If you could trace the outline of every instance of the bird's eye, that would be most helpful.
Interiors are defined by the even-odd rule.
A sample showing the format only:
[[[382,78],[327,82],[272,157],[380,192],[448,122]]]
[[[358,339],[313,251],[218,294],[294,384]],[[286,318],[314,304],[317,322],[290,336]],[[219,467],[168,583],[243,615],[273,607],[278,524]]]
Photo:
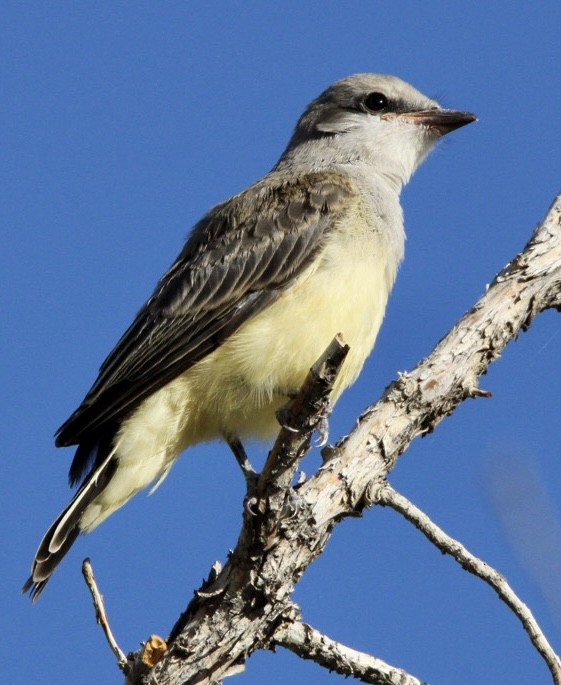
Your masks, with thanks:
[[[379,112],[383,110],[388,106],[388,102],[387,98],[383,93],[377,92],[372,92],[366,96],[363,103],[366,110],[370,112]]]

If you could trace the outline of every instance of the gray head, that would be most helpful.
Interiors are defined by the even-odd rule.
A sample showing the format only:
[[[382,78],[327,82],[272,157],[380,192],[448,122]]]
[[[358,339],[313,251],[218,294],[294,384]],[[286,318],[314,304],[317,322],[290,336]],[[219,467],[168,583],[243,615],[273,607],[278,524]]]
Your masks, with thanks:
[[[476,119],[473,114],[461,111],[443,109],[436,101],[429,98],[404,81],[391,75],[371,74],[356,74],[336,82],[310,104],[298,122],[293,135],[276,168],[297,167],[318,169],[337,164],[367,165],[399,188],[408,181],[414,170],[441,136]]]

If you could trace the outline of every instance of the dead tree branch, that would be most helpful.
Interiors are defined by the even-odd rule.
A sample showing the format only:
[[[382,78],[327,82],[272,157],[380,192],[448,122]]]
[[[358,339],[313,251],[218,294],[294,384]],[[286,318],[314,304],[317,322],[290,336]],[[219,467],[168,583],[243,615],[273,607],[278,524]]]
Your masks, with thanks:
[[[116,658],[118,667],[125,672],[127,667],[127,660],[126,656],[119,646],[110,627],[105,607],[103,596],[99,590],[90,561],[87,557],[83,562],[82,567],[82,573],[91,594],[96,615],[97,622],[101,627],[108,643]]]
[[[425,535],[425,537],[443,553],[451,555],[464,569],[480,578],[494,589],[498,596],[518,617],[536,649],[544,659],[552,675],[555,685],[561,685],[561,661],[551,646],[529,608],[516,594],[502,574],[467,550],[460,542],[447,534],[431,520],[428,516],[405,497],[387,484],[381,491],[380,504],[388,506],[401,514]]]
[[[328,637],[305,623],[295,622],[281,626],[274,635],[275,642],[305,659],[310,659],[330,670],[334,671],[345,676],[351,676],[366,683],[373,685],[427,685],[418,679],[404,671],[368,654],[350,648]]]
[[[387,388],[379,402],[365,410],[351,434],[324,452],[325,463],[309,480],[294,488],[289,485],[302,453],[297,449],[295,458],[280,453],[273,465],[288,465],[287,470],[272,468],[260,478],[256,506],[246,508],[239,540],[223,569],[213,575],[189,605],[170,635],[171,646],[162,659],[148,674],[130,673],[127,683],[170,685],[180,683],[212,683],[240,670],[251,652],[273,646],[278,628],[301,620],[290,598],[294,586],[310,563],[322,552],[336,524],[344,517],[353,516],[380,500],[389,471],[414,438],[431,431],[465,399],[488,394],[479,389],[478,380],[492,362],[498,358],[505,346],[530,325],[535,315],[549,308],[561,308],[561,200],[559,196],[523,251],[502,270],[477,303],[423,361],[412,372],[403,374]],[[301,427],[309,440],[312,430],[305,421],[291,426]]]

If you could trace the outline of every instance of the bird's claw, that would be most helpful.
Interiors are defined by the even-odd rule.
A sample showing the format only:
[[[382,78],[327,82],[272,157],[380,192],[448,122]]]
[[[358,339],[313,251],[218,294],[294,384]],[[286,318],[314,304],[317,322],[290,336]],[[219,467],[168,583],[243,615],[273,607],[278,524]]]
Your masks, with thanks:
[[[259,512],[257,506],[259,501],[257,497],[253,496],[251,497],[247,497],[244,502],[244,508],[247,513],[252,516],[257,516]]]
[[[324,447],[327,444],[329,436],[329,419],[333,410],[333,403],[329,400],[326,407],[325,411],[320,418],[317,424],[316,429],[317,436],[316,439],[316,446],[320,448]]]

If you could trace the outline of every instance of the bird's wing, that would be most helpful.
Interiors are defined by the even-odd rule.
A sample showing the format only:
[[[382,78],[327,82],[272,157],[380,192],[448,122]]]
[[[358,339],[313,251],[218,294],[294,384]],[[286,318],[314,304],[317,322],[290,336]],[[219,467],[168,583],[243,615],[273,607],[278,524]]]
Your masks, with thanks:
[[[214,350],[246,320],[271,304],[291,281],[309,265],[322,246],[326,235],[337,223],[357,193],[352,184],[339,174],[317,173],[272,183],[273,175],[211,210],[197,225],[178,258],[159,282],[155,291],[103,364],[98,377],[82,403],[57,432],[56,446],[94,444],[145,398],[166,384]],[[76,481],[87,467],[88,458],[85,454],[73,463],[72,481]]]

